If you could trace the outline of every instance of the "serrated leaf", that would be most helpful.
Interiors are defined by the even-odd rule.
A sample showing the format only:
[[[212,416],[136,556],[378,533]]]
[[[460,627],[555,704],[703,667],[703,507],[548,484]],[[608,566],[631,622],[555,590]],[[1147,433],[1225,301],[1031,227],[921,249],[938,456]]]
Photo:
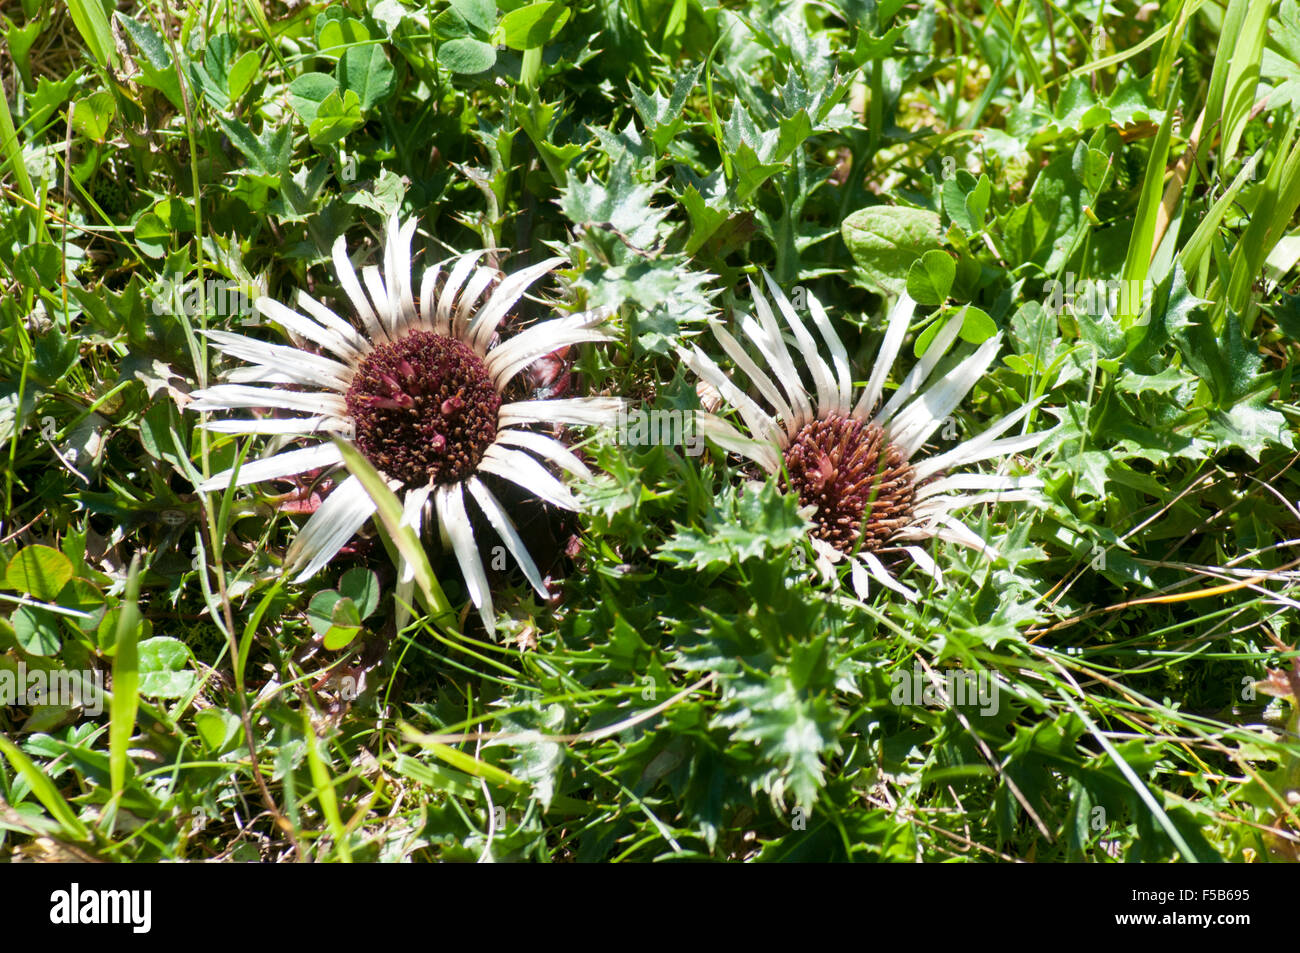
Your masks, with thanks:
[[[798,502],[795,496],[780,493],[775,484],[769,480],[756,489],[753,484],[742,484],[739,490],[727,488],[718,502],[718,508],[706,519],[703,528],[682,528],[660,547],[657,558],[703,570],[713,570],[798,543],[806,537],[806,523],[798,513]]]
[[[824,758],[839,750],[839,725],[843,717],[825,695],[811,695],[796,688],[787,676],[774,672],[761,680],[745,680],[728,701],[724,712],[714,720],[716,725],[730,729],[735,740],[755,742],[763,760],[774,765],[775,770],[764,785],[777,801],[783,801],[785,790],[792,791],[797,804],[809,809],[815,803],[824,781]]]
[[[1116,382],[1116,389],[1126,393],[1139,394],[1151,392],[1162,394],[1168,393],[1187,383],[1191,378],[1180,368],[1171,366],[1156,374],[1148,374],[1129,373],[1121,375]]]
[[[1207,427],[1221,447],[1239,447],[1254,460],[1259,461],[1264,450],[1269,445],[1279,445],[1294,450],[1294,439],[1286,417],[1280,412],[1261,403],[1241,403],[1225,411],[1217,410],[1210,413]]]
[[[293,132],[290,124],[265,122],[261,136],[255,136],[249,127],[240,121],[219,114],[216,119],[231,142],[248,160],[254,172],[277,178],[288,171]]]

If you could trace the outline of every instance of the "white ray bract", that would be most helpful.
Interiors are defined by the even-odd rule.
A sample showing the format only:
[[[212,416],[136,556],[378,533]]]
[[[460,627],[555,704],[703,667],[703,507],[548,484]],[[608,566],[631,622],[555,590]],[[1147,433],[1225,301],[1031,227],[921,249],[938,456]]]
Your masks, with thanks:
[[[302,314],[266,296],[257,298],[257,311],[280,325],[297,341],[329,353],[328,357],[300,347],[288,347],[229,332],[211,331],[207,336],[221,352],[248,363],[227,376],[237,380],[194,391],[189,408],[199,412],[266,409],[303,413],[307,416],[204,420],[202,426],[215,433],[265,435],[285,439],[333,434],[355,436],[345,397],[357,369],[374,349],[419,329],[451,336],[469,345],[483,360],[497,390],[540,357],[569,345],[612,339],[604,325],[612,311],[601,309],[544,320],[493,348],[501,325],[533,283],[565,261],[554,257],[508,275],[478,263],[489,249],[477,250],[424,270],[416,297],[410,248],[418,223],[392,217],[386,223],[380,264],[354,267],[342,235],[332,246],[331,256],[338,283],[350,303],[360,328],[302,290],[294,298]],[[552,505],[575,510],[580,505],[568,487],[535,457],[587,480],[592,472],[566,445],[545,434],[519,428],[531,425],[614,426],[627,403],[621,397],[518,401],[500,406],[496,442],[485,450],[478,469],[515,483]],[[538,594],[548,597],[544,579],[501,503],[475,474],[458,483],[412,487],[387,479],[402,500],[402,522],[420,532],[431,501],[439,534],[454,551],[471,599],[489,630],[493,625],[493,602],[464,499],[466,488]],[[355,476],[338,484],[298,532],[286,555],[286,568],[302,582],[324,567],[375,512],[376,506]],[[342,457],[334,442],[322,442],[249,462],[206,479],[198,489],[209,492],[339,465]],[[403,558],[398,565],[398,592],[411,597],[414,569]],[[320,389],[289,391],[277,383]]]
[[[810,296],[806,306],[831,358],[828,364],[806,323],[768,272],[762,274],[774,307],[750,281],[754,315],[742,315],[738,326],[763,357],[759,363],[717,320],[708,322],[719,344],[775,413],[771,414],[695,345],[677,348],[683,362],[743,418],[748,434],[711,412],[696,415],[701,433],[719,447],[754,461],[772,475],[782,472],[782,453],[801,426],[818,417],[849,416],[883,429],[886,437],[908,460],[920,450],[989,369],[1002,343],[1001,334],[989,339],[937,379],[934,373],[957,341],[963,322],[955,317],[939,328],[921,357],[885,401],[885,386],[910,328],[916,302],[904,293],[891,309],[883,339],[861,396],[853,403],[853,383],[846,350],[820,303]],[[892,535],[884,552],[905,552],[919,570],[942,586],[943,574],[932,556],[922,547],[904,542],[937,539],[977,549],[989,558],[997,558],[996,549],[951,513],[986,503],[1038,501],[1043,482],[1035,477],[977,473],[942,475],[950,468],[1033,449],[1047,436],[1047,432],[998,439],[1000,435],[1024,419],[1043,398],[1038,398],[995,422],[985,432],[942,454],[912,463],[916,492],[908,522]],[[847,558],[852,587],[865,599],[872,579],[913,601],[919,594],[893,576],[874,550],[865,550],[846,556],[824,541],[812,538],[820,572],[829,575],[834,564]],[[799,363],[808,371],[815,389],[815,407],[799,374]],[[793,339],[799,360],[797,365],[776,315],[778,311]]]

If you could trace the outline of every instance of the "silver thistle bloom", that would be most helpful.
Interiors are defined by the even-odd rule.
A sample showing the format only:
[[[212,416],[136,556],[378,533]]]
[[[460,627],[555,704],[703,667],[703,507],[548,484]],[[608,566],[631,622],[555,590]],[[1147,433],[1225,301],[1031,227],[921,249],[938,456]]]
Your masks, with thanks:
[[[978,473],[948,474],[957,467],[1032,450],[1048,432],[1000,437],[1028,415],[1039,401],[1028,403],[955,448],[924,459],[916,455],[988,369],[1001,346],[1001,334],[992,337],[941,379],[931,380],[932,373],[956,340],[962,321],[955,317],[938,331],[925,353],[882,406],[885,385],[909,327],[915,304],[906,294],[895,305],[867,384],[856,400],[847,351],[833,330],[823,306],[809,294],[807,302],[811,319],[830,355],[829,364],[801,317],[767,271],[762,273],[785,328],[753,280],[750,285],[754,313],[740,316],[741,334],[759,354],[766,368],[715,318],[709,322],[715,338],[772,410],[737,386],[697,345],[678,348],[683,361],[742,418],[747,434],[714,413],[700,412],[699,427],[717,446],[750,459],[798,494],[814,525],[810,538],[824,574],[831,575],[831,564],[848,559],[855,590],[865,599],[871,578],[914,601],[919,594],[896,579],[880,556],[899,552],[942,585],[942,573],[920,542],[935,539],[962,544],[995,559],[996,548],[953,514],[982,503],[1032,500],[1042,483],[1034,477]],[[796,346],[793,354],[785,338],[787,330]]]
[[[297,443],[312,437],[326,437],[310,446],[284,450],[208,478],[198,489],[207,493],[342,465],[341,453],[328,434],[353,442],[403,501],[403,522],[419,533],[431,513],[458,560],[471,598],[491,631],[494,605],[465,501],[470,496],[540,595],[548,597],[543,578],[506,511],[479,476],[486,472],[511,482],[557,508],[578,509],[577,499],[542,461],[586,479],[590,470],[559,440],[529,428],[533,424],[609,425],[624,402],[616,398],[577,398],[502,402],[508,382],[539,358],[568,345],[609,340],[606,308],[545,320],[496,345],[497,331],[529,286],[565,260],[555,257],[507,276],[479,264],[480,250],[424,271],[416,299],[410,248],[417,221],[391,218],[387,225],[382,267],[366,265],[359,281],[341,236],[333,247],[334,269],[360,323],[356,325],[300,290],[296,311],[266,296],[255,301],[257,311],[320,351],[281,345],[230,332],[210,331],[207,336],[221,352],[250,363],[228,375],[227,382],[194,392],[190,410],[211,412],[266,408],[302,416],[206,420],[208,430],[229,434],[266,434]],[[285,566],[302,582],[324,567],[376,511],[376,505],[354,475],[338,484],[293,539]],[[414,570],[403,562],[399,582],[409,588]]]

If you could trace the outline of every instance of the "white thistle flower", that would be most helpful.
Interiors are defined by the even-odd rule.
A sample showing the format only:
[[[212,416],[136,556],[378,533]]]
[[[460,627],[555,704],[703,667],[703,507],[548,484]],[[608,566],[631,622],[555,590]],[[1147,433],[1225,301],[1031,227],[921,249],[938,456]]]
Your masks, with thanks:
[[[264,434],[293,439],[325,437],[311,446],[288,449],[212,476],[197,488],[205,493],[343,464],[331,433],[352,442],[403,500],[403,522],[419,533],[431,512],[463,571],[470,597],[490,631],[493,627],[493,603],[464,498],[471,496],[540,596],[548,597],[543,578],[504,508],[480,478],[485,472],[515,483],[551,505],[577,510],[577,500],[539,459],[587,479],[590,470],[558,440],[527,428],[532,424],[611,425],[624,401],[616,398],[551,399],[501,403],[506,384],[538,358],[565,346],[612,339],[604,325],[608,308],[545,320],[493,347],[498,329],[529,286],[565,260],[555,257],[507,276],[477,263],[484,251],[457,256],[446,273],[440,264],[423,272],[417,300],[412,280],[411,245],[417,222],[391,218],[387,225],[382,267],[364,266],[359,281],[341,236],[332,247],[336,275],[360,321],[359,327],[299,290],[296,311],[266,296],[254,302],[258,312],[330,356],[217,330],[206,335],[223,353],[251,363],[227,375],[228,382],[196,391],[189,409],[206,412],[262,408],[298,413],[293,417],[207,420],[208,430],[228,434]],[[376,511],[376,505],[354,475],[338,484],[294,538],[286,557],[286,568],[301,583],[324,567]],[[408,593],[414,570],[403,561],[399,580]]]
[[[995,559],[995,548],[954,515],[958,510],[989,502],[1023,501],[1035,498],[1043,483],[1034,477],[976,473],[947,474],[959,466],[1029,451],[1047,436],[1047,432],[999,437],[1027,416],[1039,401],[1025,405],[952,450],[920,460],[915,455],[988,369],[999,350],[1002,335],[994,335],[944,377],[930,381],[932,372],[956,340],[962,321],[954,317],[935,335],[925,353],[881,407],[885,384],[908,330],[916,302],[904,293],[890,314],[884,338],[865,388],[855,403],[847,352],[818,300],[808,295],[810,317],[831,355],[828,365],[810,331],[767,271],[765,281],[797,349],[793,356],[771,304],[750,280],[754,314],[741,316],[740,329],[767,366],[763,367],[716,318],[709,323],[719,343],[772,410],[741,389],[696,345],[678,348],[681,359],[743,419],[747,434],[712,412],[698,414],[698,428],[719,447],[750,459],[798,493],[804,512],[814,524],[811,540],[824,576],[832,577],[832,564],[847,558],[854,589],[865,599],[871,578],[914,601],[919,595],[894,577],[880,555],[902,552],[940,585],[943,576],[931,556],[917,543],[934,538],[965,545]],[[800,367],[812,378],[813,391],[807,390]]]

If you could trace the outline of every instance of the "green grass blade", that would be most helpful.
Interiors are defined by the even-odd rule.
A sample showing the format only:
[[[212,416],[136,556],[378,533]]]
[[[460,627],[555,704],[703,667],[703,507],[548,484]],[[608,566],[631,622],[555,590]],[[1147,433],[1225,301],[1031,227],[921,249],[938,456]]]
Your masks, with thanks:
[[[110,707],[109,745],[110,789],[114,801],[120,798],[125,785],[128,747],[134,730],[139,703],[139,673],[138,640],[141,619],[138,606],[140,583],[140,558],[138,553],[133,559],[129,569],[126,588],[117,617],[115,651],[112,669],[113,689]]]
[[[1230,186],[1209,209],[1179,253],[1179,257],[1185,270],[1190,273],[1195,271],[1213,239],[1224,216],[1242,190],[1253,180],[1253,169],[1248,162],[1239,172]],[[1258,157],[1254,161],[1263,161]]]
[[[1157,823],[1170,839],[1186,861],[1193,863],[1200,862],[1195,853],[1146,785],[1091,718],[1067,691],[1062,691],[1059,696],[1065,704],[1084,724],[1103,750],[1112,760],[1155,819]],[[1051,663],[1079,693],[1084,694],[1063,667],[1053,659],[1049,658]]]
[[[4,734],[0,734],[0,749],[13,767],[27,782],[35,796],[70,837],[80,841],[90,841],[90,832],[59,792],[47,774],[38,767]]]
[[[429,562],[423,547],[412,528],[401,523],[402,505],[383,479],[366,458],[349,443],[336,437],[334,441],[342,453],[344,464],[351,473],[358,478],[377,506],[377,516],[400,553],[413,566],[415,580],[432,611],[458,634],[453,610]]]
[[[82,38],[100,67],[117,69],[119,65],[117,54],[104,6],[97,0],[67,0],[67,5],[73,22]]]
[[[14,126],[11,112],[5,95],[0,95],[0,159],[4,159],[4,164],[0,165],[0,172],[4,171],[5,165],[10,168],[21,193],[33,206],[38,204],[31,180],[23,158],[22,146]]]
[[[1122,276],[1125,281],[1142,283],[1147,279],[1154,253],[1157,222],[1163,197],[1165,172],[1175,118],[1175,105],[1179,84],[1174,82],[1165,103],[1165,115],[1151,148]],[[1136,322],[1142,310],[1141,296],[1125,296],[1120,318],[1122,327],[1126,330]]]
[[[1226,303],[1235,313],[1242,314],[1250,302],[1254,282],[1261,274],[1266,260],[1278,242],[1286,233],[1292,217],[1300,206],[1300,141],[1296,137],[1300,114],[1296,115],[1282,136],[1278,150],[1279,159],[1274,162],[1264,182],[1256,206],[1256,211],[1230,257],[1231,268]],[[1250,320],[1243,325],[1249,330]]]
[[[1253,0],[1249,4],[1238,36],[1233,39],[1225,83],[1222,119],[1222,140],[1219,156],[1220,165],[1226,164],[1233,159],[1248,117],[1254,103],[1271,4],[1268,0]]]
[[[347,833],[342,821],[333,782],[318,750],[319,741],[311,725],[309,709],[304,705],[303,716],[304,735],[307,740],[306,751],[315,793],[340,855],[344,861],[350,863],[352,859],[347,839]]]
[[[1162,29],[1168,34],[1161,48],[1152,88],[1155,97],[1160,98],[1167,94],[1167,90],[1172,71],[1184,38],[1186,27],[1192,16],[1200,7],[1205,0],[1183,0],[1175,20]]]

